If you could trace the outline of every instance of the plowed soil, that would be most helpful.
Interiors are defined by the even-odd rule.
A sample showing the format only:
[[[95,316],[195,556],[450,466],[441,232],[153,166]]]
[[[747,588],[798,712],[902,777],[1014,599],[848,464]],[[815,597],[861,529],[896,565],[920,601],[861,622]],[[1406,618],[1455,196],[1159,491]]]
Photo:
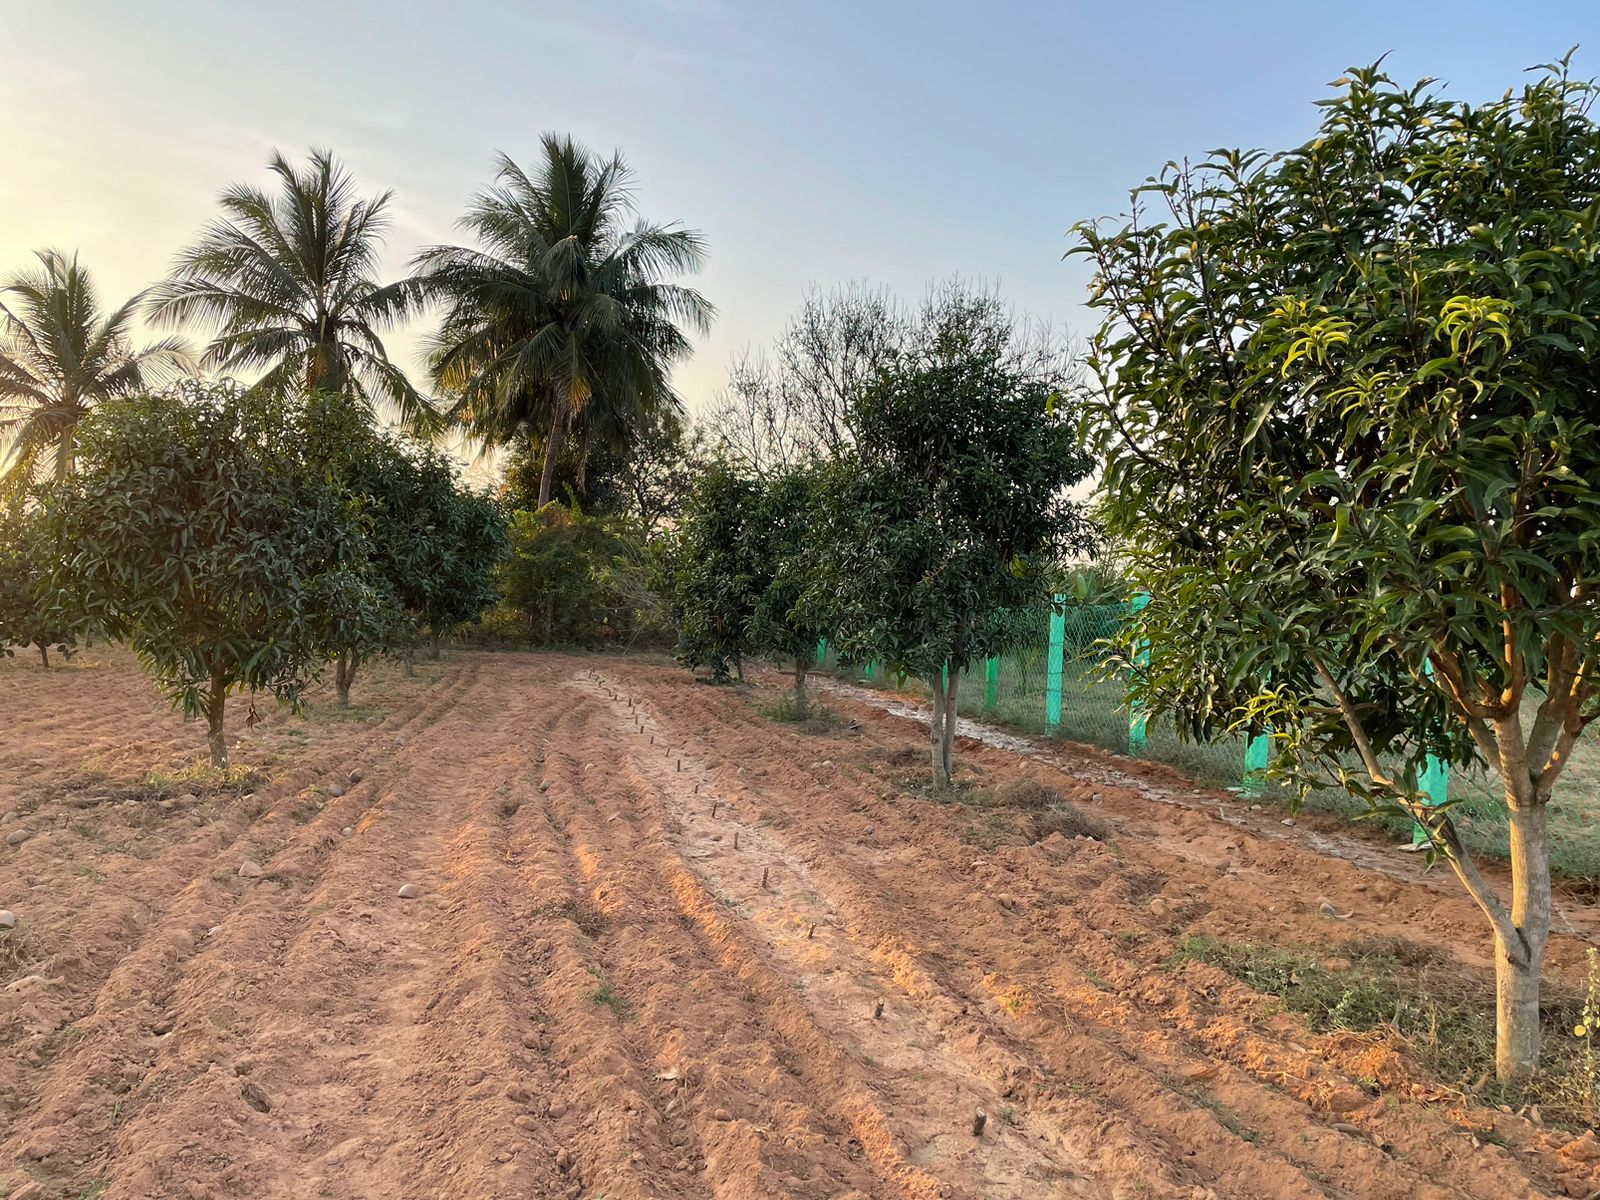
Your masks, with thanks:
[[[301,721],[276,712],[242,738],[237,758],[266,772],[249,795],[149,779],[193,760],[201,734],[169,713],[126,655],[109,651],[48,674],[26,659],[0,665],[0,899],[20,922],[0,946],[0,1196],[78,1200],[512,1197],[1062,1200],[1069,1197],[1395,1198],[1586,1196],[1600,1185],[1587,1145],[1475,1102],[1375,1036],[1319,1035],[1216,968],[1172,962],[1177,938],[1195,930],[1234,940],[1393,935],[1451,947],[1469,970],[1489,961],[1482,920],[1451,884],[1399,856],[1309,837],[1164,773],[1074,749],[1035,754],[962,740],[957,751],[983,786],[1038,779],[1104,822],[1109,837],[1042,836],[1037,815],[924,798],[914,789],[924,737],[912,720],[845,693],[829,699],[844,724],[818,735],[766,720],[754,690],[699,686],[678,668],[614,658],[460,654],[408,681],[382,671],[363,685],[380,703],[350,719]],[[1593,913],[1567,905],[1550,971],[1575,980]]]

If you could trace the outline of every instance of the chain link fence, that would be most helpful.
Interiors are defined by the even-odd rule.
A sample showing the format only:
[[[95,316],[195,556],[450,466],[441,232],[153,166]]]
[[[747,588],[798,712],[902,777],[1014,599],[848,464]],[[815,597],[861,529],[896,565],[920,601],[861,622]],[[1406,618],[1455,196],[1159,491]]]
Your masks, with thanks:
[[[1248,790],[1253,801],[1288,806],[1288,793],[1247,779],[1253,769],[1265,765],[1265,746],[1238,735],[1198,744],[1181,739],[1168,722],[1142,722],[1125,701],[1123,681],[1107,669],[1112,666],[1110,643],[1131,613],[1129,604],[1090,604],[1061,600],[1054,606],[1042,606],[1021,619],[1014,643],[994,659],[975,664],[961,674],[960,713],[1044,738],[1060,738],[1170,765],[1192,779],[1214,787]],[[1480,768],[1437,773],[1434,801],[1455,800],[1453,815],[1466,843],[1474,850],[1504,857],[1509,828],[1498,777]],[[1600,776],[1600,763],[1575,762],[1564,790],[1582,793],[1577,804],[1551,808],[1552,865],[1572,876],[1600,878],[1600,843],[1589,823],[1600,816],[1590,808],[1591,775]],[[876,664],[842,664],[824,647],[820,668],[861,682],[920,694],[925,688],[921,680],[888,678]],[[1316,790],[1307,799],[1308,807],[1353,819],[1368,814],[1363,803],[1337,786]],[[1399,841],[1413,836],[1409,823],[1395,817],[1374,818]],[[1052,665],[1059,653],[1059,685],[1053,677]]]

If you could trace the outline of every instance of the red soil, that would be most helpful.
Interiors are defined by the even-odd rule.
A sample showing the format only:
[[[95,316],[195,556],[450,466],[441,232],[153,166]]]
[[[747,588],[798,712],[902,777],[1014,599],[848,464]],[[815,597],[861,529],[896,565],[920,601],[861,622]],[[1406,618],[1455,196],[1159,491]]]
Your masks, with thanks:
[[[1036,758],[963,740],[959,753],[986,786],[1025,776],[1046,782],[1112,826],[1109,842],[1053,835],[1030,845],[992,811],[916,799],[899,784],[920,763],[917,727],[853,697],[830,700],[854,727],[812,736],[760,717],[749,692],[700,686],[676,669],[616,659],[466,654],[409,681],[378,679],[386,711],[367,720],[302,723],[276,712],[243,739],[240,761],[272,764],[252,799],[214,790],[170,804],[114,802],[116,784],[195,757],[201,733],[170,715],[124,654],[48,674],[22,659],[0,669],[0,900],[20,921],[0,950],[0,1197],[187,1198],[812,1198],[1319,1197],[1427,1198],[1589,1195],[1600,1169],[1523,1118],[1475,1105],[1375,1038],[1319,1036],[1216,969],[1167,965],[1183,932],[1275,941],[1379,933],[1456,947],[1468,963],[1487,961],[1483,921],[1448,881],[1363,847],[1348,858],[1167,773],[1071,749]],[[1568,934],[1552,944],[1552,973],[1576,979],[1584,943]],[[1567,905],[1568,929],[1593,929],[1593,911]],[[1355,914],[1332,931],[1321,900]]]

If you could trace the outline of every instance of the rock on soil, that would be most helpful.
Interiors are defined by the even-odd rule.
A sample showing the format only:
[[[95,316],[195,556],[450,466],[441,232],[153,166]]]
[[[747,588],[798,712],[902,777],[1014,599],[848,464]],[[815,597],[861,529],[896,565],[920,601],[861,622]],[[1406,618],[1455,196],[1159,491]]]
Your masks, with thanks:
[[[6,840],[7,844],[13,846],[17,846],[28,840],[30,833],[25,829],[17,829],[7,835]]]
[[[413,899],[418,898],[421,894],[421,890],[420,886],[414,883],[408,883],[401,886],[398,891],[399,897],[405,899]]]
[[[14,913],[9,910],[0,909],[0,929],[14,929],[17,923],[17,919]]]
[[[263,868],[251,859],[242,861],[237,872],[238,876],[242,878],[260,878],[264,873]]]

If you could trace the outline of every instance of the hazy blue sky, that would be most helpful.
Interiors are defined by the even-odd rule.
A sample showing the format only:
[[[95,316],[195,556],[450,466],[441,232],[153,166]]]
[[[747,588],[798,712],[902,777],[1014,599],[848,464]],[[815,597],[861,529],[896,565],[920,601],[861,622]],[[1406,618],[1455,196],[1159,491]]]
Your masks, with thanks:
[[[856,3],[711,0],[588,0],[584,3],[199,3],[0,0],[0,271],[10,272],[36,246],[78,247],[114,300],[159,277],[173,252],[212,214],[214,193],[229,180],[261,180],[268,149],[328,145],[347,160],[364,188],[396,191],[389,264],[398,271],[418,245],[452,238],[452,223],[498,149],[525,158],[542,130],[568,131],[598,148],[620,147],[638,171],[640,209],[653,219],[681,219],[707,234],[711,262],[699,282],[722,316],[678,382],[694,408],[720,388],[731,353],[771,338],[808,284],[867,278],[915,295],[929,278],[956,272],[998,281],[1017,305],[1084,329],[1083,268],[1060,260],[1072,221],[1122,210],[1128,189],[1167,160],[1226,144],[1285,146],[1309,136],[1327,80],[1387,52],[1398,77],[1440,76],[1460,98],[1487,98],[1518,82],[1522,69],[1583,42],[1579,70],[1600,74],[1600,4],[1392,0],[1385,3]],[[415,346],[405,337],[394,349],[411,366]]]

